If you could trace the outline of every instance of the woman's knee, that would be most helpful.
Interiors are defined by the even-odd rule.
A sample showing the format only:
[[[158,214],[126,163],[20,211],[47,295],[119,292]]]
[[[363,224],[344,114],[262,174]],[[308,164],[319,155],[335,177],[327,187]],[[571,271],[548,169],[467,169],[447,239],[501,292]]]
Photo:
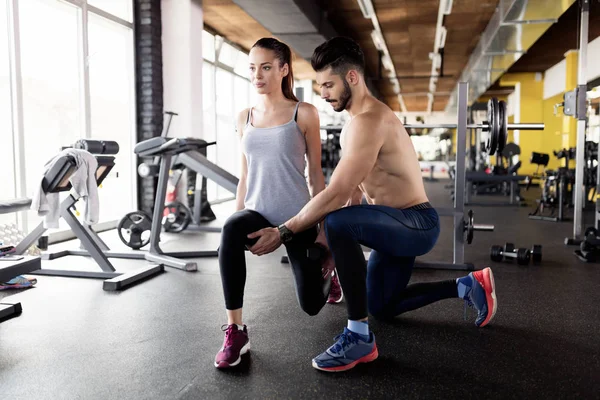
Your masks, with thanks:
[[[249,224],[249,220],[251,216],[247,210],[242,210],[236,212],[229,217],[225,222],[222,229],[222,237],[233,238],[237,237],[244,238],[250,232],[247,232]]]

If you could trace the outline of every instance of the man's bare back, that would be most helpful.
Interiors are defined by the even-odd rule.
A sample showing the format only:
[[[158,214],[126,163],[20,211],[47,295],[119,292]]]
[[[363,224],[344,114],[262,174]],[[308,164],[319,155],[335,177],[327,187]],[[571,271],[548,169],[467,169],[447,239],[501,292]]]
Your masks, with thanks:
[[[424,187],[419,162],[411,140],[408,134],[400,121],[396,116],[386,105],[371,97],[366,103],[363,113],[368,113],[373,120],[378,122],[375,128],[384,136],[383,143],[377,156],[376,163],[370,172],[359,186],[369,204],[383,205],[395,208],[405,208],[428,201]],[[347,126],[343,129],[340,139],[342,153],[347,142]],[[353,133],[369,135],[369,131]]]

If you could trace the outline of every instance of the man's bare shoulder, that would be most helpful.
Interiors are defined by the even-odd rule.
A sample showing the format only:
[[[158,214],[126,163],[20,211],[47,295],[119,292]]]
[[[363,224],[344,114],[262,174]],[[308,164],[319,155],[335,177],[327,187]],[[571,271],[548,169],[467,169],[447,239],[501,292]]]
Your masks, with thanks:
[[[348,123],[346,127],[348,131],[355,132],[363,132],[367,130],[374,133],[378,131],[381,124],[381,115],[375,110],[370,110],[364,112],[357,115]]]

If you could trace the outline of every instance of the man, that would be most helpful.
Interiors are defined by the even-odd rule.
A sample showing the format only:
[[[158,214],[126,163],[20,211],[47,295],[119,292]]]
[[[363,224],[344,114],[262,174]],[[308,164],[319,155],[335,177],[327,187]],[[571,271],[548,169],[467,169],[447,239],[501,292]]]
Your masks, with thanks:
[[[489,267],[455,280],[408,285],[416,257],[427,253],[435,246],[440,230],[438,214],[428,202],[416,153],[409,136],[400,121],[392,111],[369,93],[364,76],[364,56],[358,44],[348,38],[336,37],[320,45],[314,52],[311,62],[324,98],[338,112],[347,110],[351,118],[342,131],[340,141],[343,154],[332,176],[328,187],[317,195],[295,216],[277,228],[267,228],[251,234],[251,238],[261,237],[250,250],[259,255],[271,252],[300,232],[313,226],[324,218],[324,229],[347,301],[348,324],[334,345],[312,360],[313,367],[326,371],[340,371],[350,369],[359,363],[373,361],[378,355],[374,334],[368,329],[368,311],[375,317],[389,318],[447,298],[461,298],[478,310],[476,325],[482,327],[488,324],[496,312],[496,300],[493,276]],[[360,244],[372,249],[367,266]],[[369,203],[361,206],[360,201],[363,193]]]

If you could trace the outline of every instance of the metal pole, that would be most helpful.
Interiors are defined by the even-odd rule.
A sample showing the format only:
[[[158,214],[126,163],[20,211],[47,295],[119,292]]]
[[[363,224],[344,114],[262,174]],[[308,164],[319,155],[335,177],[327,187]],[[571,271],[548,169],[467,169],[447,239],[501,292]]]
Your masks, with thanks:
[[[464,231],[463,227],[464,215],[465,185],[466,171],[465,161],[466,155],[467,120],[468,82],[460,82],[458,88],[457,131],[457,140],[456,138],[457,148],[456,153],[454,207],[454,258],[453,262],[456,264],[464,264]]]
[[[171,154],[167,153],[161,156],[159,177],[152,219],[152,223],[150,243],[150,253],[162,254],[163,253],[160,247],[160,235],[162,228],[162,222],[167,189],[172,156]]]
[[[455,129],[459,126],[456,124],[404,124],[404,127],[408,129],[433,129],[437,128],[450,129]],[[520,123],[516,124],[507,124],[507,130],[544,130],[545,126],[544,123]],[[483,124],[467,124],[465,128],[472,129],[487,129],[489,125]],[[343,128],[343,126],[330,125],[332,126],[321,126],[320,129],[334,131],[341,131]]]
[[[574,222],[573,237],[577,238],[581,235],[582,229],[582,217],[584,202],[584,195],[583,191],[585,139],[586,119],[586,100],[587,84],[586,75],[587,52],[588,34],[589,12],[589,0],[581,0],[580,36],[578,60],[578,76],[577,107],[576,111],[577,121],[576,164],[574,212]]]

